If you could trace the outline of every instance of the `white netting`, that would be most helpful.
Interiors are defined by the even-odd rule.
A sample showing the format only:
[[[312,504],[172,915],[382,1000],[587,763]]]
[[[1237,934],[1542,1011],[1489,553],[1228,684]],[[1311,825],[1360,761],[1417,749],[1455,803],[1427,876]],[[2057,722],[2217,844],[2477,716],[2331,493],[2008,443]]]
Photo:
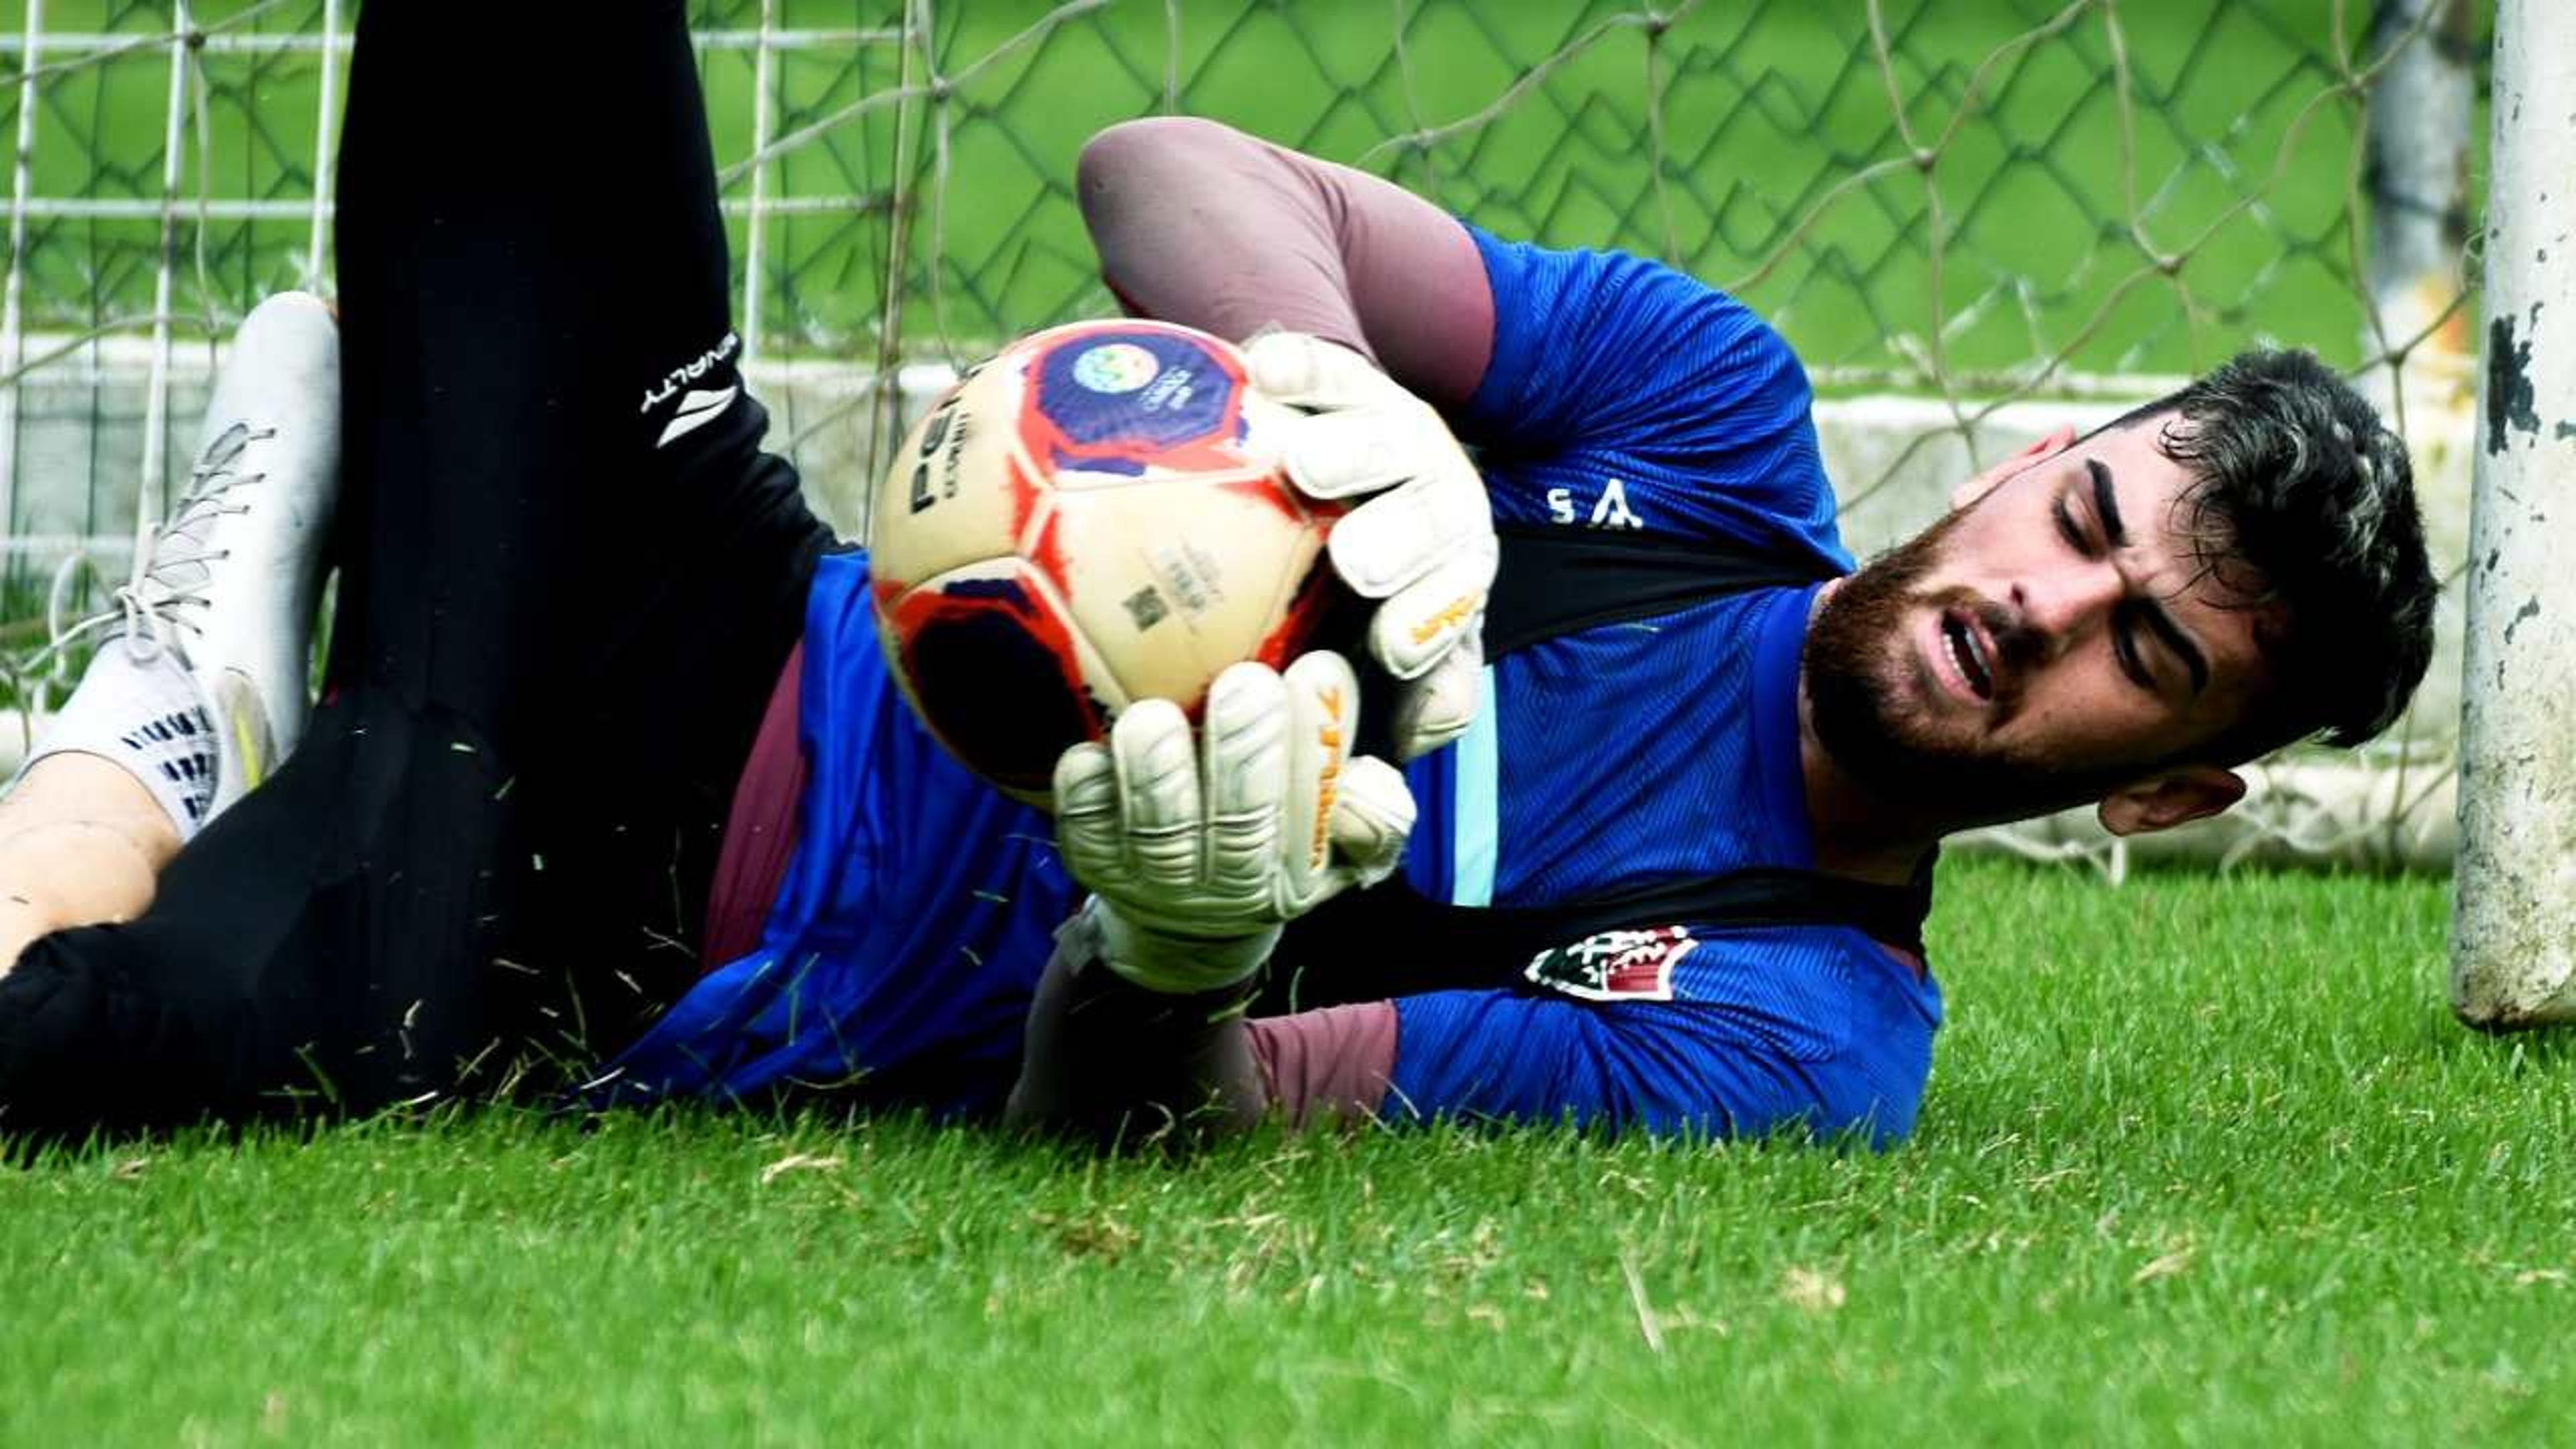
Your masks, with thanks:
[[[1162,111],[1207,114],[1392,176],[1501,233],[1656,254],[1743,295],[1796,343],[1823,385],[1822,425],[1853,543],[1864,552],[1930,517],[1952,482],[2064,416],[2085,422],[2257,341],[2308,344],[2379,391],[2417,444],[2440,566],[2455,571],[2463,541],[2469,406],[2464,258],[2486,9],[2474,0],[1737,0],[1671,5],[1431,0],[1320,4],[1159,0],[704,0],[692,8],[734,236],[745,350],[821,506],[844,527],[911,378],[1041,324],[1107,310],[1069,188],[1081,139],[1114,120]],[[331,154],[354,3],[17,0],[0,6],[0,120],[16,138],[0,378],[0,705],[42,693],[10,666],[43,642],[45,596],[63,558],[84,553],[112,577],[176,467],[217,340],[260,294],[327,281]],[[2421,705],[2359,771],[2302,757],[2276,764],[2253,806],[2196,846],[2206,856],[2446,860],[2457,650],[2449,646]],[[2060,822],[1997,837],[2014,848],[2125,866],[2127,855]]]

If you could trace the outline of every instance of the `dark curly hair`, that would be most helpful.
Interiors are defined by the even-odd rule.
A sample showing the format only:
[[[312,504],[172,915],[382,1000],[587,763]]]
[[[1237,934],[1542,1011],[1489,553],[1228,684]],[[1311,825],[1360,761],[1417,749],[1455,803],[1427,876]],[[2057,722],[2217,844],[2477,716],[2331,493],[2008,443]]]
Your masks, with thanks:
[[[2350,748],[2383,731],[2402,713],[2429,664],[2437,586],[2429,564],[2407,448],[2364,399],[2309,351],[2256,349],[2242,353],[2200,379],[2109,424],[2116,427],[2163,418],[2157,446],[2192,479],[2177,502],[2178,524],[2198,565],[2235,607],[2282,606],[2288,622],[2262,639],[2273,675],[2246,719],[2194,753],[2232,763],[2305,738]]]

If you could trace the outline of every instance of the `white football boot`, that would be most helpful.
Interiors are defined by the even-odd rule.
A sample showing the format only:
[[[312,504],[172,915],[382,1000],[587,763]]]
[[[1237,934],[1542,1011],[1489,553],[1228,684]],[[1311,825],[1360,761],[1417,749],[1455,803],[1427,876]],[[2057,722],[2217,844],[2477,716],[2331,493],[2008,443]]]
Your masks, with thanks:
[[[325,302],[310,294],[290,292],[268,297],[244,319],[220,368],[187,484],[119,595],[128,647],[172,649],[184,663],[215,723],[218,745],[215,789],[208,820],[255,787],[297,746],[307,720],[311,638],[340,466],[340,376],[338,327]]]

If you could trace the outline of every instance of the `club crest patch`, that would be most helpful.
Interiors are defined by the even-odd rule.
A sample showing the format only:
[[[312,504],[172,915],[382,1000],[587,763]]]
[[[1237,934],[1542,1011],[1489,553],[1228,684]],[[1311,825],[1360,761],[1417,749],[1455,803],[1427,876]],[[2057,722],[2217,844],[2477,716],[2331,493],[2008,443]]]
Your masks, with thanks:
[[[1699,945],[1683,926],[1602,931],[1569,945],[1539,952],[1524,971],[1527,981],[1578,999],[1603,1002],[1628,1000],[1667,1001],[1673,999],[1673,972],[1675,965]]]

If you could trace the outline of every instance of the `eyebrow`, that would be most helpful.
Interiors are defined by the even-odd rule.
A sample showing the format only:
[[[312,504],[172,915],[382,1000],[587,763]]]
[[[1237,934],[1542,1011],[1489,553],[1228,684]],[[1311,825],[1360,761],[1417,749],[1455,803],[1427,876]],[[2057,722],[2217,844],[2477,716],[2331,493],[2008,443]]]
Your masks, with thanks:
[[[2210,675],[2206,658],[2159,601],[2141,598],[2133,606],[2139,616],[2185,667],[2190,677],[2192,695],[2204,692]],[[2109,546],[2115,549],[2127,545],[2127,536],[2109,469],[2099,458],[2087,458],[2084,463],[2090,478],[2095,508]]]
[[[2106,464],[2097,458],[2086,458],[2085,466],[2090,476],[2096,509],[2109,545],[2114,548],[2124,547],[2127,542],[2126,531],[2116,498],[2112,477]]]

